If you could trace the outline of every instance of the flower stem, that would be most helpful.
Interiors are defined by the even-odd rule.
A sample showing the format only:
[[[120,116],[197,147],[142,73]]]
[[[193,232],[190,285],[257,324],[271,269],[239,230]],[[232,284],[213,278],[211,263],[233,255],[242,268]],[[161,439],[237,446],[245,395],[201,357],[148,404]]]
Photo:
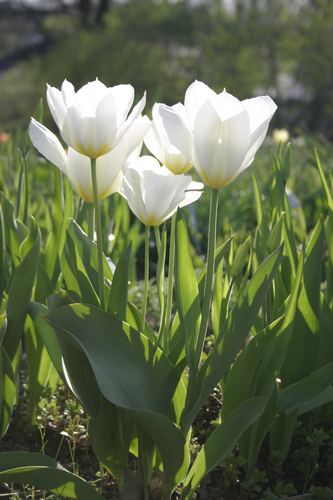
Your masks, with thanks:
[[[87,217],[88,233],[88,237],[93,241],[94,241],[95,227],[95,220],[94,222],[95,214],[94,205],[92,204],[87,204]]]
[[[209,316],[212,297],[215,262],[216,238],[217,219],[218,199],[219,190],[212,189],[211,192],[209,220],[208,239],[207,262],[202,311],[202,316],[196,349],[195,358],[195,369],[199,367],[206,334],[209,320]]]
[[[101,221],[99,201],[98,194],[97,175],[96,170],[96,159],[91,159],[91,171],[92,177],[93,193],[95,213],[95,222],[97,238],[98,265],[99,290],[100,306],[105,310],[104,289],[104,278],[103,259],[102,236]]]
[[[163,346],[167,353],[168,351],[168,333],[170,325],[172,308],[173,289],[174,279],[175,255],[175,241],[176,219],[176,213],[172,215],[171,224],[171,228],[169,250],[169,257],[168,276],[167,295],[166,304],[165,321],[163,335]]]
[[[141,331],[143,332],[145,328],[145,322],[147,306],[148,291],[149,279],[149,248],[150,230],[150,226],[146,226],[145,229],[145,256],[144,279],[144,290],[143,301],[142,312],[141,327]]]

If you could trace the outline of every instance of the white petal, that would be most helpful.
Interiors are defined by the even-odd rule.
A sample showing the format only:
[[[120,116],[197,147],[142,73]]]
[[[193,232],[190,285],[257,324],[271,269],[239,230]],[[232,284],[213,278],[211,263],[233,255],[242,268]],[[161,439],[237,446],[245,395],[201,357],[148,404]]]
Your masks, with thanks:
[[[104,97],[108,91],[108,89],[103,83],[96,79],[96,80],[88,83],[79,89],[76,95],[75,100],[75,104],[79,107],[81,111],[81,115],[89,117],[95,116],[96,109],[98,104]]]
[[[204,189],[204,184],[200,182],[192,181],[191,181],[188,186],[185,190],[185,197],[183,201],[181,202],[179,206],[182,207],[186,206],[196,201],[200,198],[203,193]]]
[[[62,137],[67,144],[69,146],[75,149],[79,150],[81,147],[81,115],[79,107],[72,105],[68,110],[66,115],[62,126],[61,133]]]
[[[185,157],[190,164],[192,162],[193,152],[193,136],[188,126],[183,117],[183,111],[179,112],[177,108],[173,108],[162,104],[159,108],[159,115],[166,135],[170,143],[180,151]]]
[[[245,108],[238,114],[224,121],[222,121],[212,102],[208,101],[201,107],[196,118],[194,127],[195,167],[206,184],[213,188],[218,189],[231,182],[234,178],[245,157],[250,145],[250,132],[248,115]]]
[[[144,195],[144,201],[150,224],[155,226],[161,224],[166,218],[170,212],[175,211],[183,197],[184,188],[187,184],[184,178],[186,176],[175,176],[168,171],[167,172],[162,172],[163,167],[159,167],[156,173],[148,170],[144,171],[144,186],[145,190]]]
[[[116,140],[118,129],[118,116],[117,103],[113,89],[109,89],[105,95],[101,100],[97,106],[96,111],[96,132],[100,138],[101,144],[105,144],[109,149],[112,147]]]
[[[93,193],[91,173],[91,162],[89,158],[79,153],[74,149],[70,147],[68,150],[67,169],[67,174],[75,190],[82,198],[88,202],[93,203]]]
[[[277,108],[277,106],[271,98],[267,96],[264,96],[242,101],[242,103],[245,107],[249,115],[251,136],[251,145],[241,166],[240,171],[245,170],[253,161],[256,153],[264,140],[268,129],[269,123]]]
[[[126,119],[129,112],[132,106],[134,99],[134,88],[129,84],[124,84],[115,86],[111,89],[116,107],[118,120],[118,126],[121,126]]]
[[[220,117],[221,120],[224,121],[243,112],[244,106],[242,102],[225,90],[223,92],[217,95],[213,98],[211,100],[212,103]]]
[[[161,143],[157,128],[155,123],[152,123],[152,124],[147,133],[144,139],[144,142],[147,148],[150,152],[152,154],[161,162],[162,162],[162,150]]]
[[[185,94],[185,98],[184,102],[187,115],[192,129],[193,129],[195,118],[198,111],[201,107],[207,100],[216,96],[216,93],[205,84],[198,81],[194,81],[188,88]]]
[[[145,106],[146,102],[146,91],[143,96],[139,102],[135,106],[125,122],[118,132],[117,141],[118,142],[125,134],[131,126],[133,122],[137,119],[142,112]]]
[[[243,105],[247,110],[249,117],[250,123],[250,127],[251,135],[256,136],[256,131],[261,127],[269,122],[276,111],[277,107],[273,100],[268,96],[262,96],[254,98],[241,101]]]
[[[64,122],[67,111],[66,108],[61,91],[60,91],[54,87],[47,85],[47,90],[46,95],[49,108],[52,115],[60,131]]]
[[[142,177],[140,172],[138,168],[136,168],[136,163],[134,163],[124,168],[123,173],[123,181],[122,186],[119,192],[125,197],[131,210],[139,220],[145,224],[147,220],[147,216],[144,205],[142,197],[142,192],[141,185]]]
[[[60,169],[66,173],[66,163],[67,159],[66,154],[60,142],[56,136],[52,132],[39,122],[32,118],[29,128],[29,135],[32,142],[36,149],[46,158]]]
[[[142,143],[151,125],[150,119],[146,116],[139,116],[132,124],[126,133],[122,138],[119,143],[115,146],[114,151],[121,150],[124,158],[129,157],[132,152],[140,146],[141,149]]]
[[[101,156],[97,159],[97,176],[99,192],[99,198],[101,199],[118,190],[121,183],[121,171],[130,154],[141,145],[145,134],[150,124],[148,117],[139,117],[132,125],[132,126],[127,133],[114,149],[105,155]]]
[[[68,81],[65,79],[62,84],[61,89],[62,97],[66,108],[70,107],[72,104],[75,97],[75,90],[73,84]]]

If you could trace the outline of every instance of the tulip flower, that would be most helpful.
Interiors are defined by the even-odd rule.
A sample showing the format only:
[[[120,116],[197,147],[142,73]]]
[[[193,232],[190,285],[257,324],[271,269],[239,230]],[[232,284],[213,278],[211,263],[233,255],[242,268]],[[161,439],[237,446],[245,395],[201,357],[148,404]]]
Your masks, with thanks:
[[[108,88],[97,79],[85,85],[76,92],[72,84],[65,79],[60,90],[50,86],[47,87],[47,99],[50,110],[63,139],[68,144],[68,153],[65,152],[56,136],[43,125],[32,119],[29,129],[30,138],[37,149],[68,176],[74,188],[85,201],[94,203],[95,220],[97,239],[99,294],[101,306],[105,309],[103,259],[101,219],[100,213],[99,200],[117,190],[121,182],[121,169],[124,162],[131,152],[139,145],[147,131],[150,122],[140,116],[145,104],[145,94],[129,115],[134,99],[134,88],[130,85],[120,85]]]
[[[126,166],[123,170],[123,183],[120,192],[127,200],[129,206],[132,211],[141,222],[147,226],[159,226],[176,212],[177,208],[187,205],[197,200],[202,194],[203,185],[197,182],[193,182],[190,176],[181,175],[175,176],[164,166],[160,166],[159,162],[154,158],[149,156],[144,156]]]
[[[153,119],[151,128],[149,129],[144,141],[147,148],[153,155],[175,175],[183,174],[187,172],[192,168],[191,155],[191,148],[184,154],[172,144],[171,144],[161,116],[160,110],[162,105],[157,103],[153,105],[152,114]],[[178,103],[170,108],[174,110],[186,119],[186,113],[184,105]]]
[[[283,144],[287,142],[289,142],[288,141],[290,137],[289,133],[287,129],[274,129],[272,134],[273,140],[277,145]]]
[[[267,96],[262,96],[241,101],[224,90],[219,95],[202,82],[195,81],[186,91],[184,104],[185,114],[178,105],[171,107],[161,104],[159,112],[168,141],[178,150],[186,156],[189,163],[192,163],[204,182],[213,189],[218,190],[231,182],[253,162],[256,153],[265,138],[269,123],[277,107],[271,98]]]
[[[90,158],[77,152],[74,148],[69,147],[67,153],[56,136],[43,125],[32,118],[29,129],[30,138],[33,144],[42,155],[61,170],[69,179],[75,191],[86,201],[90,203],[94,201],[92,180]],[[97,158],[96,163],[96,168],[98,191],[98,198],[102,199],[115,192],[119,189],[122,181],[122,166],[128,161],[139,155],[138,146],[141,149],[140,145],[150,125],[150,120],[146,117],[141,116],[136,119],[126,134],[111,151],[104,155]]]
[[[141,113],[145,105],[145,94],[128,116],[134,97],[134,88],[130,85],[120,85],[108,88],[97,79],[85,85],[76,92],[72,84],[65,79],[60,90],[50,86],[47,87],[47,101],[53,117],[66,144],[80,153],[92,159],[102,156],[112,150],[126,133],[134,121]]]

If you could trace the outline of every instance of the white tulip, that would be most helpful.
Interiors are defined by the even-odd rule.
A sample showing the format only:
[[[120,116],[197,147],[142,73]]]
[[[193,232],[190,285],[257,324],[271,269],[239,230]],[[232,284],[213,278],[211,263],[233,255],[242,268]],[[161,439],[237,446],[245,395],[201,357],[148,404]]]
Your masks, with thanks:
[[[185,113],[179,111],[179,107],[160,106],[159,112],[167,138],[173,146],[187,157],[188,162],[192,163],[204,182],[213,189],[220,189],[232,181],[253,162],[256,153],[265,138],[269,123],[277,107],[271,98],[267,96],[262,96],[241,101],[225,91],[217,94],[204,83],[196,81],[186,90],[184,105]]]
[[[76,192],[86,201],[92,203],[93,201],[93,192],[91,168],[91,161],[89,157],[81,154],[71,147],[66,152],[57,137],[43,125],[32,118],[29,129],[30,138],[33,144],[40,153],[52,163],[58,167],[69,179]],[[122,167],[128,161],[132,160],[139,155],[144,137],[150,125],[150,120],[146,117],[139,116],[131,125],[128,131],[111,151],[104,155],[97,158],[96,163],[96,169],[99,199],[102,199],[118,190],[122,181]]]
[[[93,159],[104,155],[114,148],[128,130],[133,122],[141,113],[145,105],[145,94],[129,115],[134,99],[134,88],[130,85],[120,85],[108,88],[97,79],[85,85],[76,92],[72,84],[66,80],[62,83],[61,90],[47,85],[47,101],[53,117],[66,144],[80,153]]]
[[[152,125],[147,134],[144,141],[147,148],[153,155],[175,175],[183,174],[189,171],[192,167],[191,156],[191,149],[184,154],[172,144],[171,144],[160,113],[162,104],[157,103],[153,105],[152,114],[153,120]],[[187,119],[184,105],[179,103],[171,107],[171,108],[181,115],[186,122]]]
[[[178,207],[185,206],[197,200],[202,195],[203,183],[193,182],[190,176],[182,175],[175,176],[164,166],[160,166],[159,162],[154,158],[149,156],[144,156],[127,165],[123,170],[123,183],[120,192],[127,200],[129,206],[132,211],[141,222],[147,226],[158,226],[175,213]]]

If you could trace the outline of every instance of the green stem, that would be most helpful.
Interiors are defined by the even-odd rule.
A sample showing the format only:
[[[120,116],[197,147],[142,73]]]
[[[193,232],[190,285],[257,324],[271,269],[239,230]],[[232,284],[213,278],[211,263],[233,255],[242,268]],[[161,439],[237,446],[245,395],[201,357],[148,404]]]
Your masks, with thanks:
[[[158,258],[160,256],[161,246],[161,239],[159,229],[159,227],[155,226],[154,229],[156,244],[158,254]]]
[[[168,352],[168,348],[169,340],[168,335],[171,319],[172,307],[173,289],[174,279],[175,257],[175,241],[176,219],[176,212],[172,217],[171,224],[171,228],[169,250],[169,258],[168,275],[167,296],[166,303],[165,322],[163,332],[163,342],[166,352]]]
[[[94,241],[95,227],[95,220],[94,222],[95,212],[94,205],[92,204],[87,204],[87,217],[88,233],[88,237],[93,241]]]
[[[20,211],[22,195],[23,187],[23,177],[24,165],[23,156],[19,148],[18,152],[20,157],[20,166],[19,181],[17,193],[16,210],[16,217],[18,218],[20,215]]]
[[[217,219],[218,199],[219,190],[212,189],[211,194],[209,218],[208,240],[207,259],[207,264],[202,311],[202,316],[196,349],[195,358],[195,369],[199,367],[209,320],[210,309],[212,297],[215,262],[216,238]]]
[[[141,327],[141,331],[143,332],[145,328],[145,322],[147,306],[148,291],[149,279],[149,248],[150,230],[150,226],[146,226],[145,229],[145,256],[144,279],[144,290],[143,301],[142,312]]]
[[[99,201],[98,192],[97,177],[96,168],[96,159],[91,159],[91,168],[93,191],[94,202],[95,216],[95,222],[97,237],[98,266],[99,290],[99,295],[101,308],[105,310],[104,289],[104,278],[103,259],[102,236],[101,221]]]

